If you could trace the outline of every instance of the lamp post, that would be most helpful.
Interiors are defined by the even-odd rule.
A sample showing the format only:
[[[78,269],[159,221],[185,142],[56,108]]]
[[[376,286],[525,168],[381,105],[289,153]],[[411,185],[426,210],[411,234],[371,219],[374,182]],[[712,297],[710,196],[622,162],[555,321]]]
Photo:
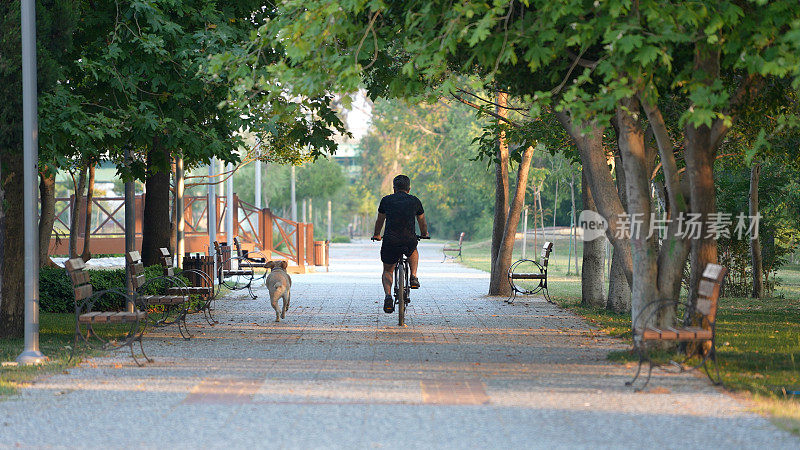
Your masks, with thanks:
[[[257,210],[261,210],[262,206],[262,163],[260,159],[256,159],[255,164],[255,193],[254,204]]]
[[[296,170],[294,164],[291,167],[291,178],[290,182],[291,198],[291,219],[293,222],[297,222],[297,215],[296,192]]]
[[[125,250],[126,256],[130,252],[136,250],[135,241],[135,235],[136,231],[135,226],[135,184],[129,172],[128,179],[124,184],[124,214],[125,236]],[[127,312],[134,312],[134,291],[132,283],[133,275],[131,265],[127,257],[125,258],[126,278],[126,290],[127,294],[126,305]],[[129,146],[124,146],[124,164],[129,171],[131,159]]]
[[[216,238],[217,231],[216,230],[216,198],[214,174],[214,168],[215,164],[213,158],[208,168],[208,193],[207,216],[207,224],[209,240],[209,256],[214,256],[215,252],[214,245]]]
[[[24,263],[24,298],[25,304],[24,351],[17,357],[17,362],[24,365],[39,364],[48,360],[39,350],[39,269],[37,211],[38,177],[38,144],[36,60],[35,13],[35,0],[22,0],[21,5],[22,71],[23,97],[23,174],[24,244],[25,248]]]
[[[175,263],[178,267],[183,268],[183,260],[185,252],[185,221],[184,214],[185,210],[184,201],[185,182],[184,169],[184,161],[181,154],[176,159],[176,203],[175,201],[177,227],[176,234],[176,246],[175,253],[176,261]]]
[[[228,172],[226,183],[226,212],[225,216],[226,220],[226,236],[228,245],[232,247],[233,245],[234,229],[234,210],[235,206],[234,203],[233,180],[233,163],[227,163],[226,168],[226,172]]]

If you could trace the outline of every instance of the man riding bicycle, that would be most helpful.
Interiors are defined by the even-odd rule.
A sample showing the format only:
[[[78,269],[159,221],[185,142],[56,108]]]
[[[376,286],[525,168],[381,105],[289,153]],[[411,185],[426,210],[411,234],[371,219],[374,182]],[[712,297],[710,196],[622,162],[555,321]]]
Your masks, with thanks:
[[[373,237],[374,241],[383,239],[380,255],[383,265],[382,283],[385,293],[385,297],[383,310],[387,313],[394,313],[394,303],[391,293],[394,268],[402,255],[407,255],[410,269],[410,288],[415,289],[420,286],[417,276],[418,259],[417,245],[418,241],[414,223],[415,216],[419,225],[420,235],[424,237],[428,237],[427,224],[425,220],[423,206],[418,198],[409,194],[410,188],[410,179],[405,175],[398,175],[393,180],[394,193],[383,197],[380,202]],[[379,235],[385,221],[386,225],[383,238]]]

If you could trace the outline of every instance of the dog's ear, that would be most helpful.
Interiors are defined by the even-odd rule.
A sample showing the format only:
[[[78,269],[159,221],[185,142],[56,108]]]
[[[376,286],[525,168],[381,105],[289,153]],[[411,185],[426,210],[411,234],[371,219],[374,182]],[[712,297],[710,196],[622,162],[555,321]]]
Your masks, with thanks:
[[[288,266],[288,262],[284,260],[280,261],[279,262],[280,267],[284,270],[286,270]]]

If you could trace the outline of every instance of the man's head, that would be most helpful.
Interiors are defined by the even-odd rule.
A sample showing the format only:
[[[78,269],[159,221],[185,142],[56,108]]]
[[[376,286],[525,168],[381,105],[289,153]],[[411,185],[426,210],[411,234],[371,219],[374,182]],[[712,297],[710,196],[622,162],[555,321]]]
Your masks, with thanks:
[[[396,176],[393,180],[393,187],[396,192],[400,191],[408,193],[410,190],[410,177],[401,174]]]

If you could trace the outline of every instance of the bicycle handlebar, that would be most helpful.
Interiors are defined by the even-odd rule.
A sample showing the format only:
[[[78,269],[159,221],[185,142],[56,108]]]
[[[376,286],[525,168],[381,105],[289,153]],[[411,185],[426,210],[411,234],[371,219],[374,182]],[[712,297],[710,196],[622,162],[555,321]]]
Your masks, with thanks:
[[[424,236],[416,235],[417,240],[428,239],[428,240],[432,238],[428,235],[429,236]],[[375,237],[371,237],[370,240],[373,241],[379,241],[382,239],[376,239]]]

